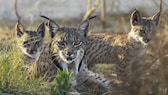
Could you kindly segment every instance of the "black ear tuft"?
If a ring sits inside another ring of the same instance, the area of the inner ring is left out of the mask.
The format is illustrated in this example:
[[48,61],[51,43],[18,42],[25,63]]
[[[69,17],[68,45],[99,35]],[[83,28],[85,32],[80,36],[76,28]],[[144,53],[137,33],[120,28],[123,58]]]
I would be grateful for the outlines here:
[[17,37],[21,37],[24,33],[25,32],[24,28],[22,24],[18,22],[15,27],[15,29]]
[[40,37],[44,37],[45,35],[45,23],[43,23],[45,22],[41,23],[38,27],[36,32],[42,36]]
[[39,16],[48,20],[48,23],[47,21],[46,25],[49,29],[49,31],[52,39],[55,35],[55,34],[59,29],[60,28],[59,25],[58,25],[51,19],[45,16],[41,15]]
[[138,10],[134,9],[136,10],[131,14],[131,20],[130,18],[131,25],[136,25],[141,22],[141,16]]
[[51,19],[43,15],[41,15],[39,16],[48,20],[49,20]]
[[93,16],[92,16],[87,19],[90,20],[97,17],[97,15]]

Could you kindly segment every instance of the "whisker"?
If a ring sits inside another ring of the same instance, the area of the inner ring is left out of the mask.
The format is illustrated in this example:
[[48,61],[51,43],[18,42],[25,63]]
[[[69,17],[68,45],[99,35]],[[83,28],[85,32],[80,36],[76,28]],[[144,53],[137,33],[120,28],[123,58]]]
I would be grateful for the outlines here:
[[39,40],[36,40],[28,42],[25,44],[24,45],[30,44],[41,41],[41,39],[37,39]]

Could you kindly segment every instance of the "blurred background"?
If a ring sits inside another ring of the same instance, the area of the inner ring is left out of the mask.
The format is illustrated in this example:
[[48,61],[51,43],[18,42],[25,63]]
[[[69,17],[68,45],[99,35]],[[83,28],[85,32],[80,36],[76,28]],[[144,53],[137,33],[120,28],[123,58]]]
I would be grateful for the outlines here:
[[[18,10],[23,20],[29,21],[31,20],[36,21],[40,19],[39,17],[40,13],[42,15],[46,15],[54,19],[75,18],[82,18],[86,12],[88,7],[88,2],[91,2],[91,7],[96,7],[95,14],[100,15],[102,7],[102,2],[106,3],[105,4],[106,15],[112,15],[124,13],[128,13],[134,9],[138,9],[150,15],[155,13],[157,9],[157,5],[159,0],[144,0],[146,1],[138,0],[18,0]],[[14,21],[17,19],[14,12],[14,0],[0,0],[0,20],[5,21]],[[164,9],[167,10],[168,8],[168,6],[164,5],[167,4],[168,4],[168,2],[167,0],[163,0],[165,4],[163,5]]]
[[[159,0],[144,0],[146,1],[138,0],[48,0],[18,0],[17,3],[17,9],[22,21],[26,23],[25,24],[29,25],[33,25],[33,27],[36,22],[43,20],[39,15],[44,15],[50,18],[56,20],[57,24],[72,26],[76,25],[91,15],[98,15],[98,19],[94,20],[98,22],[96,26],[101,24],[102,26],[103,27],[99,27],[94,30],[96,28],[91,28],[95,31],[108,31],[119,32],[126,31],[125,29],[129,30],[129,27],[123,26],[124,30],[123,31],[121,27],[119,30],[120,25],[126,23],[126,26],[130,24],[126,22],[130,20],[129,19],[131,13],[134,9],[138,9],[142,14],[146,14],[142,16],[150,16],[157,12],[158,4]],[[14,0],[0,0],[0,22],[1,24],[5,24],[9,26],[13,26],[17,20],[16,13],[15,15],[14,8]],[[168,11],[168,0],[163,0],[163,6],[164,12]]]

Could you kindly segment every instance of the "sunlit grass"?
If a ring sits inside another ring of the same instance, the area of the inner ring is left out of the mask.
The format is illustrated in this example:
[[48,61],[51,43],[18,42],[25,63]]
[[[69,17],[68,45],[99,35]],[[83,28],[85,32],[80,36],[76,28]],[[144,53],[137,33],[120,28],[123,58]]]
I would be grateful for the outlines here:
[[37,89],[41,82],[41,80],[32,80],[34,79],[30,80],[25,80],[26,73],[25,71],[21,71],[21,69],[24,64],[22,58],[21,60],[17,51],[16,47],[14,47],[9,51],[7,51],[9,52],[1,56],[0,65],[0,72],[1,70],[0,77],[1,75],[0,80],[0,87],[4,88],[2,89],[8,89],[5,91],[9,92],[8,91],[12,93],[17,93],[21,92],[26,93],[34,93],[39,92],[38,90],[40,89]]
[[[23,65],[24,67],[24,63],[22,59],[20,59],[19,54],[15,45],[13,45],[9,52],[4,53],[1,49],[0,54],[1,54],[0,59],[0,93],[10,93],[16,95],[22,94],[27,95],[47,95],[45,94],[52,95],[67,95],[67,94],[71,87],[71,81],[70,83],[71,77],[71,75],[64,72],[59,72],[57,78],[51,83],[44,82],[43,80],[39,78],[40,79],[32,79],[34,78],[27,80],[25,79],[26,75],[26,71],[21,71]],[[51,84],[53,85],[50,85]]]
[[67,95],[69,91],[71,88],[71,83],[72,73],[68,74],[67,75],[66,71],[59,71],[57,77],[54,82],[56,83],[54,84],[52,84],[51,87],[51,95]]

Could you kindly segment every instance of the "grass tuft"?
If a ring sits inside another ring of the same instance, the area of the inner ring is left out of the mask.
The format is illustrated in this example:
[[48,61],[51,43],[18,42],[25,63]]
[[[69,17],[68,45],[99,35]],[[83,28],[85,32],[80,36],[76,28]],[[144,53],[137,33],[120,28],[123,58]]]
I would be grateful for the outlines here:
[[67,74],[66,71],[58,71],[58,74],[55,80],[54,81],[55,83],[51,85],[51,95],[68,95],[69,90],[70,92],[71,86],[72,73]]
[[[57,77],[53,82],[49,83],[45,82],[41,79],[32,79],[34,78],[27,80],[25,79],[26,75],[26,71],[22,71],[22,67],[24,66],[24,62],[19,56],[19,52],[17,52],[17,47],[14,45],[12,45],[12,48],[7,52],[3,50],[6,48],[1,49],[0,52],[1,56],[0,57],[0,78],[0,94],[6,93],[10,94],[19,95],[56,95],[67,95],[67,94],[71,87],[71,78],[72,74],[66,74],[66,72],[65,71],[61,72],[62,71],[58,72],[58,76]],[[51,84],[53,85],[48,85]]]

